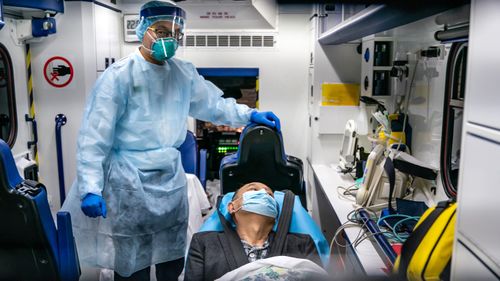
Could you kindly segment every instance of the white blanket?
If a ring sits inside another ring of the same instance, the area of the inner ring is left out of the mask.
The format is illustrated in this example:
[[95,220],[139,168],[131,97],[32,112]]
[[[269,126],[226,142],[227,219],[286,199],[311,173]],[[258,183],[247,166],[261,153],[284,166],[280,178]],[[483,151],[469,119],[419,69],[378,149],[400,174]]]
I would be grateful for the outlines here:
[[240,280],[250,281],[255,280],[317,280],[326,278],[328,275],[325,270],[313,262],[305,259],[301,259],[284,256],[278,256],[265,259],[258,260],[243,266],[227,273],[217,280],[219,281]]

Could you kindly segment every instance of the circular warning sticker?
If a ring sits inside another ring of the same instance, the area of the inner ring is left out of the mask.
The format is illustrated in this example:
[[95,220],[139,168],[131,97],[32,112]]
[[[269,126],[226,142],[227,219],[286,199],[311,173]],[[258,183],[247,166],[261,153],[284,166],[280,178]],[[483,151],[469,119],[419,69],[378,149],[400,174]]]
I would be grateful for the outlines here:
[[71,83],[73,78],[74,74],[73,66],[71,64],[65,57],[56,56],[47,60],[44,66],[44,75],[47,82],[51,85],[55,87],[60,88],[64,87]]

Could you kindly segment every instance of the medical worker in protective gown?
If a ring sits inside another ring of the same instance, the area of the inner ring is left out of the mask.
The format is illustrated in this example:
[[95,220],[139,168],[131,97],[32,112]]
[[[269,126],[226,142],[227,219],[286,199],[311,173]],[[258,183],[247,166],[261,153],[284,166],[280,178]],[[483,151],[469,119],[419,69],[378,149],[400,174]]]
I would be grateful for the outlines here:
[[136,32],[142,44],[135,52],[110,66],[97,81],[87,104],[78,140],[77,165],[77,179],[73,186],[63,209],[71,212],[80,260],[83,264],[115,270],[115,280],[149,280],[150,266],[155,264],[157,280],[176,280],[183,269],[186,249],[186,234],[188,219],[187,183],[178,148],[183,142],[187,131],[186,122],[188,115],[201,120],[237,127],[253,122],[279,128],[279,119],[270,112],[259,112],[237,103],[231,98],[223,99],[221,90],[200,76],[192,64],[175,58],[178,42],[182,39],[184,24],[184,11],[171,2],[151,1],[141,6],[139,23]]

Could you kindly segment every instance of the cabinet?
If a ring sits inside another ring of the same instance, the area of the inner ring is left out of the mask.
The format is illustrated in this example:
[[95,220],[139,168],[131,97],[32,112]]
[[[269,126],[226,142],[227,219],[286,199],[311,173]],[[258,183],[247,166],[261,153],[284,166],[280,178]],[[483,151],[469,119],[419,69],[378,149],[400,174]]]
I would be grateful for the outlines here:
[[458,241],[456,249],[454,253],[452,262],[461,265],[455,268],[455,270],[452,274],[451,279],[457,281],[482,280],[486,281],[491,280],[498,280],[494,273],[479,259],[462,244]]
[[337,3],[339,4],[327,4],[321,5],[320,10],[320,14],[324,16],[320,28],[320,32],[323,33],[341,24],[367,7],[367,5],[361,4],[343,4]]
[[500,244],[498,241],[498,228],[493,226],[498,219],[498,213],[500,213],[500,206],[498,203],[498,197],[500,193],[498,190],[498,182],[500,182],[500,173],[498,173],[498,166],[492,163],[500,158],[500,144],[481,136],[470,133],[466,133],[464,141],[463,163],[464,172],[462,176],[458,192],[459,194],[459,214],[460,218],[457,225],[460,233],[476,246],[500,267]]
[[[479,5],[473,5],[476,9],[471,17],[470,35],[471,43],[469,46],[469,61],[476,61],[479,63],[473,63],[468,65],[468,81],[475,81],[469,85],[466,85],[468,92],[473,93],[467,101],[470,105],[470,109],[468,113],[469,121],[500,130],[500,116],[499,112],[500,96],[498,93],[498,85],[500,66],[499,62],[500,58],[500,52],[498,52],[498,46],[500,39],[498,36],[498,27],[500,24],[500,17],[498,16],[500,11],[500,3],[497,1],[485,1]],[[474,41],[482,42],[478,44],[473,44]]]
[[361,94],[364,96],[375,96],[373,97],[387,96],[391,95],[390,71],[392,66],[393,54],[393,43],[390,38],[376,37],[372,37],[369,39],[364,39],[362,42],[361,87]]
[[458,184],[457,238],[455,242],[454,255],[452,259],[452,276],[456,280],[500,280],[500,244],[498,238],[500,234],[500,226],[498,222],[498,213],[500,212],[498,183],[500,179],[498,160],[500,156],[500,123],[498,107],[500,100],[498,93],[498,61],[499,55],[495,48],[500,42],[498,35],[498,30],[493,27],[500,25],[500,2],[495,0],[472,0],[471,5],[470,28],[466,85],[466,98],[464,112],[464,122],[460,163],[460,172]]
[[102,72],[110,65],[120,58],[120,36],[121,32],[120,23],[121,17],[120,13],[114,11],[108,8],[94,4],[95,17],[96,39],[96,57],[97,71]]

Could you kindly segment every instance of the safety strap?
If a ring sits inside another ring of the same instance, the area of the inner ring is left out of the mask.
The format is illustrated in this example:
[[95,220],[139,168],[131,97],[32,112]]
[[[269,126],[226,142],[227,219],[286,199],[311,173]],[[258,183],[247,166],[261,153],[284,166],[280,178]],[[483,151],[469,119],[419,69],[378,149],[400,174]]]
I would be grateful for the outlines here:
[[242,266],[249,262],[240,239],[238,235],[231,225],[229,221],[227,221],[220,211],[220,207],[222,196],[219,196],[217,203],[217,212],[221,223],[224,229],[225,236],[224,239],[221,239],[227,260],[231,271]]
[[384,165],[384,169],[388,177],[389,181],[389,187],[390,185],[388,200],[388,206],[389,214],[395,214],[396,212],[394,208],[392,206],[392,200],[395,187],[395,169],[392,161],[390,157],[387,157]]
[[288,234],[292,216],[295,196],[294,193],[289,190],[284,190],[284,195],[283,204],[280,216],[277,227],[277,231],[273,241],[272,242],[270,247],[270,251],[269,255],[270,257],[283,255],[283,251],[286,239],[287,234]]
[[446,209],[450,203],[447,201],[442,201],[444,202],[439,202],[435,208],[415,230],[412,233],[403,245],[401,251],[399,267],[399,273],[404,280],[406,280],[406,274],[410,261],[417,249],[423,239],[433,224]]
[[[404,173],[414,176],[429,180],[435,180],[437,176],[437,172],[432,169],[425,167],[422,166],[417,163],[412,163],[408,161],[405,159],[394,159],[394,167],[398,170]],[[409,158],[409,156],[406,157]]]

